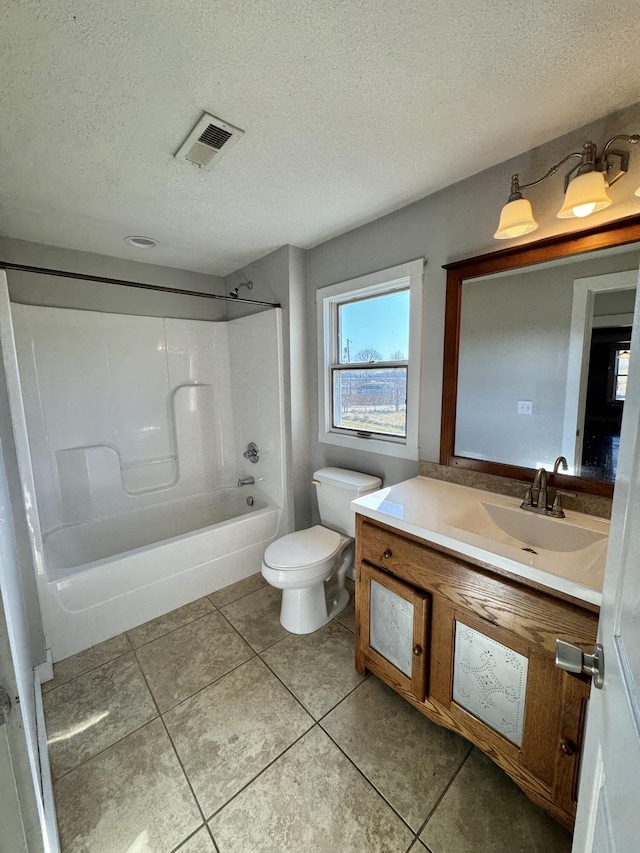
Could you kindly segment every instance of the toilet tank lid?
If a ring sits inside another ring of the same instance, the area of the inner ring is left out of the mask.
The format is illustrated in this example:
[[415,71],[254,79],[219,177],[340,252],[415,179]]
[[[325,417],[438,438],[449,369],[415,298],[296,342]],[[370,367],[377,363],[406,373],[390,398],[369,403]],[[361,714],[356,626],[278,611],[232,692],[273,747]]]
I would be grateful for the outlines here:
[[321,483],[325,483],[344,488],[356,490],[358,494],[375,490],[381,487],[382,483],[381,479],[375,476],[347,469],[335,467],[325,467],[314,472],[313,478]]

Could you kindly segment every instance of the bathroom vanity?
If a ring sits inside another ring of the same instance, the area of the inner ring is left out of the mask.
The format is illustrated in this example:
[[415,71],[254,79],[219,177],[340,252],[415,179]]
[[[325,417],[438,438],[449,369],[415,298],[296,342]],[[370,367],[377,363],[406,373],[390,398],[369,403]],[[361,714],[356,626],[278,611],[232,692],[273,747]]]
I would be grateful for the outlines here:
[[351,503],[356,513],[356,668],[374,673],[434,722],[461,733],[492,758],[530,797],[570,830],[574,825],[581,746],[591,682],[582,675],[570,675],[555,667],[555,638],[564,639],[591,653],[595,643],[608,533],[608,522],[573,512],[561,520],[535,516],[520,509],[518,500],[419,476]]

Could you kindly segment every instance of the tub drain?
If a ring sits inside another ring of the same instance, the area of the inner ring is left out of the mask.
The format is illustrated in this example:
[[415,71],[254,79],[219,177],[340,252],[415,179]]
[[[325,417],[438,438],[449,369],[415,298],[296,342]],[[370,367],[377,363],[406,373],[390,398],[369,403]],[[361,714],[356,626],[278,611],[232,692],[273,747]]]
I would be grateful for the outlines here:
[[252,496],[248,496],[246,500],[247,505],[249,506],[253,506],[254,504],[254,499]]
[[537,550],[536,552],[533,548],[527,547],[523,547],[521,550],[537,555]]

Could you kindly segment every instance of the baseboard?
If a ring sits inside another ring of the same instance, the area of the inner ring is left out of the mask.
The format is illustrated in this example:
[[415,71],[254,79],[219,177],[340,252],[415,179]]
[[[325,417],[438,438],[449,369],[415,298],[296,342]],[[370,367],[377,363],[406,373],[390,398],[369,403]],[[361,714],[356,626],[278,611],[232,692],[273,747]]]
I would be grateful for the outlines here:
[[47,661],[34,668],[34,683],[36,718],[40,771],[45,820],[45,853],[60,853],[60,847],[58,834],[53,786],[48,750],[46,726],[44,713],[41,684],[53,678],[53,667],[50,650],[47,650]]

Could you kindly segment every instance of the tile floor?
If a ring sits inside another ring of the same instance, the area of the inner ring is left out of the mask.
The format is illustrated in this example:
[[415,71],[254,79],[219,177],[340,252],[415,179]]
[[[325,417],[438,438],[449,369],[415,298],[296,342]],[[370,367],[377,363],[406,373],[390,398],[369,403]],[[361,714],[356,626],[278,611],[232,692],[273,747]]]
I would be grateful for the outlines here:
[[373,676],[362,678],[353,666],[353,606],[318,632],[305,636],[290,635],[279,625],[279,594],[256,575],[55,665],[55,677],[43,689],[62,853],[343,853],[570,853],[570,835],[529,801],[493,763],[459,736],[434,725]]

